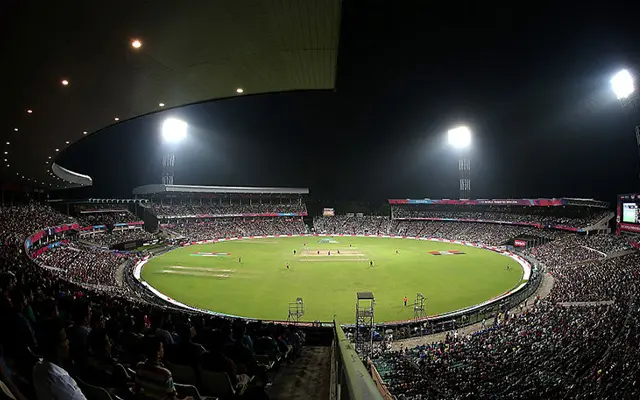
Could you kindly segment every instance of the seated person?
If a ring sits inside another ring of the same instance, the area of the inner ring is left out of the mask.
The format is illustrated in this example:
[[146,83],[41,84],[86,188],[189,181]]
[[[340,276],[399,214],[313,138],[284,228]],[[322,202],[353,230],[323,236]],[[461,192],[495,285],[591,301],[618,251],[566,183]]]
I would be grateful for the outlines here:
[[180,342],[171,346],[169,356],[168,358],[171,363],[182,365],[188,365],[196,368],[199,364],[201,355],[206,351],[202,345],[193,342],[192,339],[196,333],[195,329],[189,324],[184,324],[178,325],[177,330]]
[[51,319],[44,322],[40,328],[38,340],[39,346],[39,352],[43,359],[36,364],[33,370],[33,382],[36,394],[38,400],[85,400],[86,398],[75,381],[62,366],[65,360],[69,359],[69,345],[63,323],[57,319]]
[[130,378],[127,373],[125,368],[114,359],[111,354],[111,342],[105,330],[94,330],[89,335],[89,346],[90,354],[87,359],[86,366],[80,374],[83,380],[92,385],[108,388],[118,388],[125,389]]
[[[164,356],[164,348],[161,340],[154,337],[146,337],[143,341],[143,352],[146,358],[146,361],[139,363],[136,368],[135,391],[143,394],[150,399],[165,400],[174,400],[178,399],[176,388],[174,384],[171,372],[162,365],[161,361]],[[186,397],[185,400],[194,400],[190,397]]]
[[22,393],[14,381],[14,377],[10,368],[3,356],[2,346],[0,342],[0,379],[7,387],[16,400],[26,400],[26,397]]
[[249,382],[249,376],[242,374],[238,375],[235,364],[233,361],[224,354],[224,338],[221,331],[211,331],[208,342],[212,349],[201,356],[201,366],[203,370],[218,372],[223,372],[227,374],[233,386],[243,385]]

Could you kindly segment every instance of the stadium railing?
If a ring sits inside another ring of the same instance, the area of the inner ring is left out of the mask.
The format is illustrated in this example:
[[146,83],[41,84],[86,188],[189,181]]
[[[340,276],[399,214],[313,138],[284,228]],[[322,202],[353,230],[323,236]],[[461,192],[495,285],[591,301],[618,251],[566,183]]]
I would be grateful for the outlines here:
[[341,327],[334,321],[335,330],[332,360],[334,372],[332,375],[332,399],[343,400],[384,400],[379,391],[374,381],[367,371],[367,369],[354,349],[353,344],[349,341]]
[[394,396],[390,392],[376,368],[373,362],[369,358],[368,362],[368,366],[370,369],[372,378],[384,400],[395,400]]

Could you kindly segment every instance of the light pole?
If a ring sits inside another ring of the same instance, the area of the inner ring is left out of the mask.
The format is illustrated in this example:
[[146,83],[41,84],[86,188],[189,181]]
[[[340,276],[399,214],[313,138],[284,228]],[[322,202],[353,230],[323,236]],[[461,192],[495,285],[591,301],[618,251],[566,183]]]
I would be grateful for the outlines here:
[[163,153],[162,162],[163,169],[162,172],[162,183],[166,185],[174,185],[175,149],[177,144],[186,138],[187,130],[187,123],[181,120],[170,118],[163,122],[162,127],[162,136],[165,144]]
[[[629,70],[624,69],[614,74],[610,81],[611,87],[613,92],[624,108],[625,107],[629,107],[634,108],[639,98],[638,93],[635,87],[635,78]],[[635,128],[636,143],[639,156],[640,158],[640,125],[636,125]]]
[[458,162],[459,166],[459,177],[460,199],[470,199],[471,189],[471,167],[469,154],[469,150],[471,143],[471,130],[466,126],[459,126],[448,131],[448,144],[458,151],[459,158]]

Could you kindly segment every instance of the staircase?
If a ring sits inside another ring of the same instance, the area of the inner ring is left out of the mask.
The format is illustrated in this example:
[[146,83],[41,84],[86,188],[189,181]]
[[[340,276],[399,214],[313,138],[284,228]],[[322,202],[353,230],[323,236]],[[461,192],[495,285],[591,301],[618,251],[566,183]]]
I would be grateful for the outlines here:
[[273,387],[267,392],[272,400],[324,400],[329,399],[331,384],[331,347],[327,346],[304,346],[299,357],[293,364],[282,366]]

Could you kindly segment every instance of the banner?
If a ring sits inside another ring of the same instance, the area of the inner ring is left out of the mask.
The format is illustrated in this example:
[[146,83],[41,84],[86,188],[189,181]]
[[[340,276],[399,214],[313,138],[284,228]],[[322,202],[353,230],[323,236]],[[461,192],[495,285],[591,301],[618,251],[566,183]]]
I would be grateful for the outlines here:
[[33,244],[37,242],[46,236],[52,236],[55,234],[71,230],[79,230],[80,226],[76,223],[72,224],[67,224],[55,227],[51,227],[40,231],[35,233],[28,237],[25,241],[25,245],[26,249],[32,248]]
[[634,232],[640,232],[640,225],[624,223],[621,223],[619,224],[620,230]]
[[37,250],[36,250],[30,254],[31,258],[36,258],[43,253],[49,250],[62,245],[62,244],[66,244],[70,242],[67,240],[63,240],[53,243],[52,243]]
[[527,246],[527,242],[523,240],[519,240],[517,239],[515,240],[514,241],[514,246],[519,247],[525,247]]
[[95,209],[93,210],[86,210],[80,211],[80,214],[85,214],[104,213],[113,213],[128,212],[128,209]]
[[137,222],[119,223],[117,223],[113,226],[117,227],[126,226],[131,226],[144,225],[144,221],[135,221]]
[[406,205],[477,205],[508,205],[531,206],[561,206],[565,205],[565,199],[492,199],[470,200],[455,200],[443,199],[439,200],[433,199],[388,199],[389,204]]
[[302,212],[300,213],[253,213],[231,214],[207,214],[185,215],[177,215],[171,216],[161,215],[157,215],[157,219],[165,219],[188,218],[210,218],[233,217],[292,217],[299,216],[303,217],[308,215],[307,212]]

